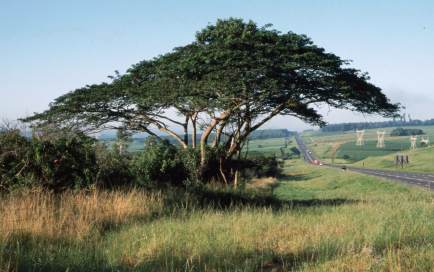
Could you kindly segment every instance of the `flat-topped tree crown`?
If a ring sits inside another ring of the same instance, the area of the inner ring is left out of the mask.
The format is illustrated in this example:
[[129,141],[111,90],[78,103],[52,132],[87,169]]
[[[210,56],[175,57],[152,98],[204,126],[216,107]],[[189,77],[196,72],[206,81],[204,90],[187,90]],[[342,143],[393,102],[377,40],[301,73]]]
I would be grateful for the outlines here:
[[[314,44],[308,37],[291,32],[282,33],[267,26],[259,27],[254,22],[231,18],[226,20],[220,20],[196,33],[196,38],[192,43],[176,48],[171,52],[134,65],[123,75],[118,75],[110,82],[78,89],[55,100],[46,112],[24,119],[28,121],[54,122],[64,127],[75,123],[87,128],[99,129],[105,126],[120,127],[154,134],[157,129],[174,137],[183,148],[196,147],[196,136],[198,128],[202,128],[200,144],[202,166],[206,164],[207,158],[206,147],[210,144],[226,151],[223,159],[229,159],[239,153],[249,134],[277,115],[294,116],[312,124],[321,125],[326,124],[315,106],[325,104],[338,108],[385,116],[394,116],[399,109],[399,105],[391,103],[380,88],[369,82],[368,75],[350,67],[348,62]],[[215,133],[213,144],[208,142],[210,133]],[[169,112],[174,110],[179,114],[174,117]],[[188,135],[191,130],[193,139],[189,142]]]

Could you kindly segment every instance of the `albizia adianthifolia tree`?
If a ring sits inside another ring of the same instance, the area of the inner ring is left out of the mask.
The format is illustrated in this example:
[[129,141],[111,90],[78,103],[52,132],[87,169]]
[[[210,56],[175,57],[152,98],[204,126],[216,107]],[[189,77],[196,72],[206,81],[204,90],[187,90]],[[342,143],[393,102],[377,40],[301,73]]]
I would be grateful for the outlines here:
[[[320,125],[325,124],[316,106],[326,104],[333,107],[389,117],[394,116],[399,109],[399,105],[391,103],[380,88],[370,83],[368,75],[350,67],[348,62],[314,44],[308,37],[290,32],[281,33],[266,26],[258,27],[253,21],[245,22],[240,19],[217,20],[216,25],[210,25],[197,33],[195,41],[151,60],[146,60],[134,65],[123,76],[117,73],[109,83],[86,86],[66,94],[56,99],[45,112],[28,117],[25,121],[43,125],[54,123],[60,126],[76,127],[85,130],[98,130],[112,128],[146,132],[155,135],[159,131],[173,137],[181,147],[199,149],[201,168],[206,169],[208,158],[208,149],[213,147],[221,150],[220,161],[221,165],[239,154],[249,135],[274,117],[280,115],[294,116],[311,124]],[[224,180],[232,180],[223,173]],[[172,111],[177,112],[177,117],[173,117]],[[208,141],[212,133],[213,142]],[[188,139],[189,133],[193,139]]]

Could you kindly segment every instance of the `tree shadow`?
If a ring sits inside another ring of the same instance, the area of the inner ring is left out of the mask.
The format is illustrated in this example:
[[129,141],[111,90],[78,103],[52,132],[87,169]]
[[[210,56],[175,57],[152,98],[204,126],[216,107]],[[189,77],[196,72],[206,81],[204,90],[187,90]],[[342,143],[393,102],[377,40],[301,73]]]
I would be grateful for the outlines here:
[[283,173],[280,175],[279,176],[279,180],[285,182],[307,181],[308,180],[318,178],[322,176],[321,171],[310,171],[310,172],[303,174],[293,174]]
[[0,270],[5,269],[2,266],[6,265],[8,271],[107,271],[111,270],[107,265],[102,250],[89,241],[73,241],[72,239],[60,238],[55,238],[44,235],[37,235],[25,232],[17,232],[9,236],[7,240],[0,244]]
[[315,175],[311,173],[309,174],[298,174],[294,175],[282,174],[279,176],[279,181],[284,182],[292,182],[301,181],[305,181],[309,179],[315,178],[321,176],[319,175]]
[[358,203],[359,200],[341,198],[321,199],[304,199],[282,200],[272,195],[254,194],[248,194],[235,191],[231,192],[221,191],[216,191],[203,190],[195,192],[195,196],[200,207],[206,209],[212,209],[227,210],[235,208],[253,207],[258,208],[262,208],[266,207],[274,210],[317,207],[324,206],[338,206]]
[[154,212],[150,214],[138,214],[128,215],[122,218],[121,222],[117,219],[107,218],[96,222],[95,228],[97,229],[100,234],[104,234],[104,233],[117,231],[128,225],[143,223],[143,224],[150,223],[161,218],[164,213],[162,212]]
[[339,256],[340,249],[337,244],[329,244],[328,247],[319,248],[307,247],[298,252],[283,254],[270,249],[258,250],[251,250],[241,249],[235,252],[217,248],[210,252],[206,252],[200,253],[193,258],[189,254],[181,255],[172,255],[165,253],[161,253],[153,258],[139,264],[126,258],[115,268],[118,271],[220,271],[259,271],[263,272],[274,271],[294,271],[302,267],[307,264],[316,264],[334,259]]

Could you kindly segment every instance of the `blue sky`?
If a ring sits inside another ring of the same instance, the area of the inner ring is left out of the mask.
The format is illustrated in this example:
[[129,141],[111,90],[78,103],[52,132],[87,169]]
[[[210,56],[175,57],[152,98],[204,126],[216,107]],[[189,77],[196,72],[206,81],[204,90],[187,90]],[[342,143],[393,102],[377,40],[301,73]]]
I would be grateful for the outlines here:
[[[218,18],[236,17],[255,20],[260,25],[271,23],[282,32],[292,31],[310,36],[315,43],[344,58],[353,60],[353,66],[369,73],[374,83],[383,88],[385,93],[394,101],[403,103],[413,118],[434,118],[434,88],[432,81],[434,74],[434,1],[277,1],[234,0],[206,1],[163,1],[109,1],[78,1],[12,1],[0,0],[0,117],[12,119],[47,109],[49,102],[61,94],[84,85],[104,81],[114,70],[125,71],[130,65],[166,52],[177,46],[193,41],[195,32]],[[375,120],[375,117],[324,108],[323,112],[329,122]],[[305,127],[301,122],[287,118],[276,118],[268,127],[286,127],[299,129]]]

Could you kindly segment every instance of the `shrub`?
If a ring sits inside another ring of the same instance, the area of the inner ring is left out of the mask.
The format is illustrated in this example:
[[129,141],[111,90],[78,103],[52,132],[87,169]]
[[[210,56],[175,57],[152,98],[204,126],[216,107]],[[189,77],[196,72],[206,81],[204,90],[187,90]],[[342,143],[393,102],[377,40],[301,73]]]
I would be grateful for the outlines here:
[[197,185],[198,182],[200,178],[199,176],[200,158],[199,150],[197,149],[190,149],[182,150],[184,149],[181,149],[177,150],[177,156],[182,165],[184,173],[184,183],[189,186],[193,185]]
[[248,160],[243,160],[239,162],[241,173],[244,179],[249,179],[253,178],[272,177],[277,177],[281,175],[282,167],[282,162],[275,157],[258,156]]
[[130,168],[131,158],[130,154],[120,154],[119,150],[108,149],[105,145],[99,144],[96,147],[96,154],[97,174],[95,180],[96,185],[99,187],[118,187],[132,184],[134,179],[133,173]]
[[417,135],[421,135],[425,134],[423,130],[421,129],[409,129],[401,128],[397,128],[393,130],[390,135],[393,136],[408,136]]
[[281,173],[281,169],[282,165],[281,164],[277,159],[276,157],[267,157],[263,156],[261,157],[255,158],[253,161],[254,165],[255,175],[257,177],[276,177],[280,175]]
[[154,137],[146,138],[144,151],[133,158],[131,165],[132,171],[136,179],[136,182],[140,185],[148,185],[155,184],[160,185],[164,184],[181,185],[183,181],[187,178],[187,175],[183,163],[179,158],[177,148],[165,140],[160,140]]
[[18,185],[26,181],[24,177],[31,167],[33,161],[32,158],[31,142],[21,135],[19,130],[4,130],[0,132],[0,190],[5,190]]
[[34,166],[31,174],[45,187],[56,190],[62,190],[67,188],[88,186],[93,183],[95,177],[97,172],[96,163],[95,146],[96,140],[81,133],[72,134],[68,133],[63,134],[59,133],[55,138],[35,137],[32,140],[33,161]]
[[19,130],[5,130],[0,133],[0,190],[8,190],[21,185],[41,185],[46,188],[56,190],[62,190],[67,188],[88,186],[93,182],[96,175],[96,160],[94,146],[95,140],[81,133],[58,130],[52,133],[45,131],[36,135],[29,140],[21,135]]

